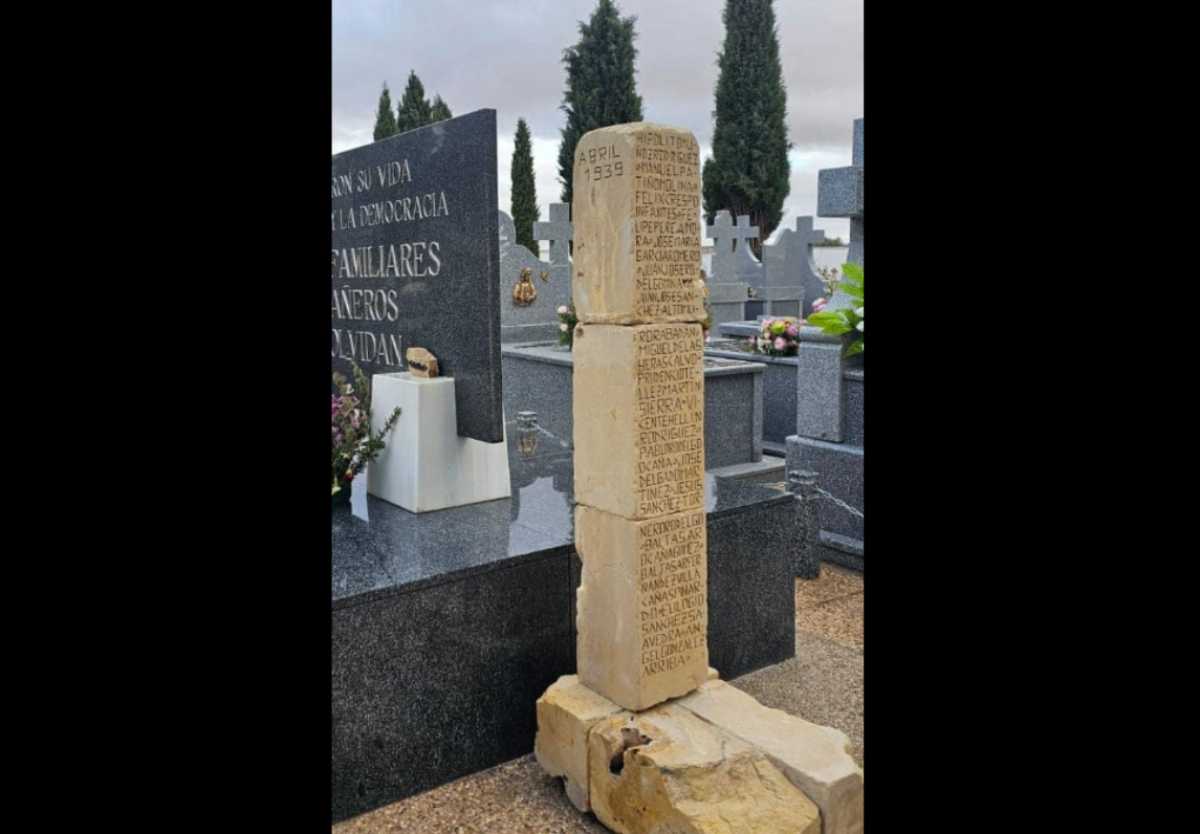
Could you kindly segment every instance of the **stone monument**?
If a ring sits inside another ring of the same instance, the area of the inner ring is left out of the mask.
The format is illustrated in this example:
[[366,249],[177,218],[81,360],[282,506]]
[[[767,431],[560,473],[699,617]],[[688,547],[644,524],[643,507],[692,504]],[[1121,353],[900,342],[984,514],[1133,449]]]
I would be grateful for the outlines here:
[[351,359],[370,376],[404,372],[406,348],[417,344],[437,356],[442,377],[453,380],[454,420],[458,436],[492,444],[504,441],[500,359],[499,250],[497,235],[496,112],[486,109],[400,134],[331,157],[331,357],[334,368],[348,375]]
[[699,147],[691,132],[648,123],[634,123],[590,131],[576,145],[574,171],[575,270],[572,285],[579,322],[574,333],[575,544],[583,567],[577,602],[577,675],[563,676],[538,699],[536,757],[546,772],[564,778],[571,802],[620,834],[645,834],[663,831],[804,834],[862,831],[862,773],[849,756],[847,736],[768,708],[725,683],[707,665],[707,551],[704,482],[703,342],[700,323],[705,316],[700,285]]
[[[803,327],[800,332],[797,385],[797,434],[786,438],[788,471],[809,470],[817,472],[819,492],[825,499],[819,503],[821,557],[860,570],[864,568],[863,528],[865,511],[863,485],[864,440],[863,405],[864,370],[861,358],[845,361],[840,337],[827,336],[816,327]],[[863,118],[854,122],[852,166],[819,171],[818,214],[827,217],[847,217],[852,221],[848,260],[864,267],[863,154]],[[827,306],[830,310],[852,306],[852,299],[839,287]]]

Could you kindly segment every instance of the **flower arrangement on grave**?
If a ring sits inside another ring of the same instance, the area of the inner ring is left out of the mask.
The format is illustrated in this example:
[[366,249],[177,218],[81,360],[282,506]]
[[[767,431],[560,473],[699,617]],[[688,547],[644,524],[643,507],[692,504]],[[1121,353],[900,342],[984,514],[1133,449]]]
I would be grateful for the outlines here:
[[557,314],[560,321],[559,328],[559,343],[573,349],[573,336],[575,327],[578,320],[573,302],[570,306],[562,305],[557,308]]
[[354,383],[349,383],[343,374],[335,372],[332,377],[336,393],[331,394],[332,476],[332,498],[348,497],[351,482],[367,462],[373,460],[385,446],[384,437],[391,431],[401,412],[399,406],[394,410],[381,430],[375,434],[371,433],[371,419],[369,382],[364,372],[351,360]]
[[828,310],[826,299],[819,299],[813,306],[813,310],[808,319],[808,323],[821,327],[823,331],[832,335],[842,336],[845,343],[845,354],[847,358],[864,353],[864,269],[856,264],[847,263],[842,266],[845,279],[840,285],[853,302],[850,307]]
[[795,356],[798,348],[799,329],[805,322],[788,316],[780,318],[767,318],[762,321],[760,333],[756,336],[749,337],[751,348],[757,353],[775,356]]
[[835,267],[818,267],[817,272],[821,281],[825,288],[828,296],[832,296],[835,292],[839,279],[838,269]]

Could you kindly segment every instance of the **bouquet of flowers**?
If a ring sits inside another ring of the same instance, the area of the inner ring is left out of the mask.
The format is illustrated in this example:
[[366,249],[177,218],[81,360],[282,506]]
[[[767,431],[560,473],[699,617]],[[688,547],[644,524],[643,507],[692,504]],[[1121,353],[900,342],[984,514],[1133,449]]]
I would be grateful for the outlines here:
[[337,393],[332,394],[332,494],[336,495],[343,487],[348,485],[368,461],[373,460],[385,446],[383,438],[390,432],[402,411],[398,406],[390,416],[381,431],[372,436],[370,428],[370,390],[366,374],[351,360],[354,380],[350,385],[343,374],[335,372],[332,379]]
[[573,302],[570,306],[564,305],[558,307],[557,312],[560,322],[559,328],[560,332],[559,337],[559,343],[573,349],[573,337],[574,329],[577,323],[577,317]]
[[787,317],[781,318],[767,318],[762,321],[760,335],[748,337],[752,347],[758,353],[775,356],[790,356],[797,355],[799,328],[805,321]]
[[864,352],[864,269],[856,264],[848,263],[843,265],[843,273],[846,279],[840,284],[852,301],[852,306],[828,311],[826,299],[817,299],[808,320],[810,324],[821,327],[824,332],[845,337],[847,358]]

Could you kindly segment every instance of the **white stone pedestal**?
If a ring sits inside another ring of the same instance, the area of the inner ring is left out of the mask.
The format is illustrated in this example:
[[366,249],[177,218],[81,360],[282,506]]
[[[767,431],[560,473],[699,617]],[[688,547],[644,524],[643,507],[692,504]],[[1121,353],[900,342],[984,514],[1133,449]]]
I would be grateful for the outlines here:
[[509,497],[511,489],[506,437],[503,443],[487,443],[458,436],[453,378],[419,378],[406,372],[374,375],[372,383],[372,431],[377,433],[397,405],[403,410],[391,432],[385,437],[386,447],[367,467],[367,481],[369,493],[412,512],[418,513]]

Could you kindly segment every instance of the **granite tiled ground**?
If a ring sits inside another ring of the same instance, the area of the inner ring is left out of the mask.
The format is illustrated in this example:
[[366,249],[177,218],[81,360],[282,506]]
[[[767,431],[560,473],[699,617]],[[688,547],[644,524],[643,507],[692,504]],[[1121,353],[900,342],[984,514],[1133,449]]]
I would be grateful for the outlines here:
[[[850,735],[856,760],[863,765],[863,574],[823,563],[819,579],[796,581],[796,658],[737,678],[730,682],[757,698],[761,703],[793,713],[815,723],[836,727]],[[334,834],[517,834],[604,834],[607,830],[590,815],[579,814],[569,803],[558,780],[544,775],[531,754],[332,826]]]

